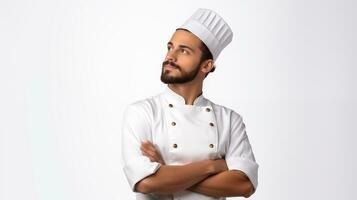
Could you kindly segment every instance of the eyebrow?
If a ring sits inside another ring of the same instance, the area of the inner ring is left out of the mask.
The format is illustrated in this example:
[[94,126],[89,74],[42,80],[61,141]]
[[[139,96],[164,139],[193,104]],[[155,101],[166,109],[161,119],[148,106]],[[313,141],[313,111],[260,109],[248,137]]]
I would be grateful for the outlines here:
[[[182,48],[186,48],[192,51],[192,52],[196,52],[190,47],[185,45],[178,45],[178,47]],[[171,42],[166,43],[169,45],[173,45],[173,43]]]

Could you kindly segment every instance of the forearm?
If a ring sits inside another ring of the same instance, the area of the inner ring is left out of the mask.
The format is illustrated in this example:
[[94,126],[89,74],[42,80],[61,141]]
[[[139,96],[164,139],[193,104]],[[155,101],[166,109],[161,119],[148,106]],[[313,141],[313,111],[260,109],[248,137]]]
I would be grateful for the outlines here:
[[175,192],[184,190],[203,180],[209,176],[213,174],[218,173],[223,170],[220,170],[212,164],[215,161],[206,160],[187,164],[188,165],[176,166],[162,165],[156,173],[138,182],[136,186],[136,190],[143,193],[169,194],[171,194]]
[[248,197],[254,193],[254,188],[249,179],[244,173],[240,171],[235,170],[233,171],[226,171],[213,175],[198,183],[189,188],[189,190],[206,195],[216,197],[228,197],[239,196]]

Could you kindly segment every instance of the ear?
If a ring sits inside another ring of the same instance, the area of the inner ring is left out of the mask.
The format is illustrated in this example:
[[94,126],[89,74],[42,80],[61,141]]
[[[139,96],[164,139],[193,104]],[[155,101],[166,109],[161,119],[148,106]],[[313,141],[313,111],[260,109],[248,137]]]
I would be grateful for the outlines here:
[[209,60],[205,60],[201,65],[201,71],[206,74],[209,73],[214,66],[214,63],[213,59],[207,59]]

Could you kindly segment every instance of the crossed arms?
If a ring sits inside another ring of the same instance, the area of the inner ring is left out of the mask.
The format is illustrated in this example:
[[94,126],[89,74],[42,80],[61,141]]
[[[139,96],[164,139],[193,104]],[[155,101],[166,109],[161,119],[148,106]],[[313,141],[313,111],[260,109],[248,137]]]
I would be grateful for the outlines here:
[[142,193],[169,194],[184,190],[188,190],[210,196],[217,197],[223,197],[242,196],[247,198],[254,193],[254,189],[253,185],[247,176],[242,171],[236,170],[229,170],[224,159],[198,161],[184,165],[176,166],[165,165],[165,164],[159,152],[155,148],[153,144],[147,141],[142,143],[140,149],[143,155],[149,158],[153,162],[157,162],[161,163],[161,166],[156,173],[144,178],[135,185],[135,190]]
[[204,160],[178,166],[168,165],[165,164],[160,154],[151,143],[140,143],[144,140],[151,137],[151,116],[148,116],[148,109],[152,109],[148,105],[135,104],[126,110],[122,128],[122,155],[124,163],[123,169],[126,175],[132,190],[143,193],[164,194],[172,194],[180,191],[187,190],[209,196],[216,197],[224,197],[239,196],[248,197],[252,195],[257,184],[257,175],[258,165],[255,161],[253,153],[247,136],[245,130],[245,126],[241,117],[233,111],[227,120],[229,128],[229,135],[224,137],[230,137],[229,147],[227,150],[225,159],[209,160]]

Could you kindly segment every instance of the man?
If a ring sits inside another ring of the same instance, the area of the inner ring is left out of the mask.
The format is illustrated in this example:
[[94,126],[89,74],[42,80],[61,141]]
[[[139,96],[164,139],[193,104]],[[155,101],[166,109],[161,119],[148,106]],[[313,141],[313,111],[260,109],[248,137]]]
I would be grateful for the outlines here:
[[245,129],[245,125],[240,115],[231,109],[213,103],[204,97],[202,91],[203,81],[210,72],[215,68],[214,63],[222,50],[231,42],[233,35],[229,26],[218,14],[211,10],[203,9],[198,9],[183,25],[176,30],[167,45],[167,54],[162,67],[161,81],[167,85],[166,90],[162,93],[147,99],[135,102],[128,106],[125,112],[122,128],[122,154],[124,171],[132,190],[137,193],[136,198],[140,200],[149,199],[161,199],[199,200],[214,199],[223,200],[227,197],[237,196],[250,197],[256,189],[258,183],[257,179],[258,165],[255,160]]

